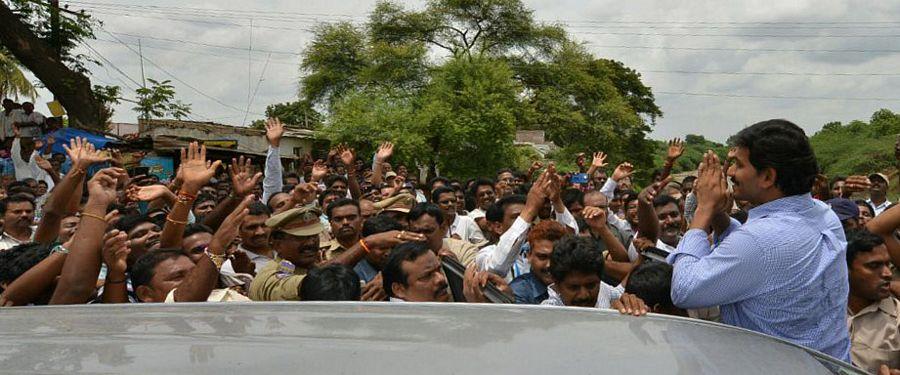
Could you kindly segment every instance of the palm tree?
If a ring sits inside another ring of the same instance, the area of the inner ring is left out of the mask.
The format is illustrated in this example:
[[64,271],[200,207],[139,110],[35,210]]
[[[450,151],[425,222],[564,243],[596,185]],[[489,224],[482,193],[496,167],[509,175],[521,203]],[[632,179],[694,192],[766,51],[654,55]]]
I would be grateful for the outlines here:
[[0,96],[7,97],[12,97],[18,100],[19,96],[29,97],[33,102],[38,93],[32,83],[28,80],[23,72],[19,63],[11,54],[4,50],[0,50]]

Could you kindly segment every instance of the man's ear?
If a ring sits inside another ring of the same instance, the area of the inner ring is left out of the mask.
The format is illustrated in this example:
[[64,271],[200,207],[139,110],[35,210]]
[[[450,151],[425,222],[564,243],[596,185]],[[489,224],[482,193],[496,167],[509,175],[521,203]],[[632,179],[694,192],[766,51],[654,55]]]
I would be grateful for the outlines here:
[[401,284],[403,283],[395,282],[391,285],[391,287],[392,293],[395,298],[406,300],[405,293],[406,288]]
[[773,187],[776,185],[777,177],[777,172],[773,167],[769,167],[759,171],[759,176],[762,177],[761,181],[762,189],[768,189]]
[[134,291],[139,301],[148,303],[155,302],[164,302],[162,301],[155,301],[153,295],[153,289],[145,285],[141,285]]

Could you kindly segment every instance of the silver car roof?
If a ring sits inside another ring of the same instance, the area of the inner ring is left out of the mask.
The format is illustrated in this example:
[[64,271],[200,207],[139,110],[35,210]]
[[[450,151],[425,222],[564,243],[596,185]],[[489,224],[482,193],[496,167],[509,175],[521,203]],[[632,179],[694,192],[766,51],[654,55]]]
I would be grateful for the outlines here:
[[806,374],[863,373],[827,356],[771,337],[719,324],[654,314],[643,317],[623,316],[612,310],[511,305],[326,302],[216,303],[86,305],[8,308],[0,310],[0,373],[82,373],[275,374],[286,373],[309,374],[551,374],[555,373],[664,374]]

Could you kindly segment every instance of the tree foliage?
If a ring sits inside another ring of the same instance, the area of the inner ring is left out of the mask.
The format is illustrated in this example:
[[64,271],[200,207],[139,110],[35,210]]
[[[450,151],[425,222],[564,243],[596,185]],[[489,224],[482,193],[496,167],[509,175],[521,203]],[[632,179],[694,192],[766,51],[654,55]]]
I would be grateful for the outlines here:
[[147,79],[151,86],[138,88],[136,91],[137,101],[136,106],[131,109],[139,113],[139,119],[162,118],[168,116],[179,120],[184,118],[190,114],[191,110],[191,106],[175,99],[175,91],[169,80],[159,81],[149,78]]
[[[314,109],[311,103],[305,100],[293,101],[295,102],[280,103],[267,106],[265,113],[267,118],[279,118],[286,126],[312,130],[316,129],[321,125],[322,119],[322,115]],[[256,120],[250,126],[258,129],[265,129],[265,120]]]
[[894,165],[894,145],[897,136],[900,131],[900,115],[887,109],[880,109],[873,114],[868,122],[857,120],[844,124],[837,122],[826,123],[821,130],[813,135],[810,139],[820,165],[826,175],[832,176],[839,175],[866,174],[885,171]]
[[332,141],[349,142],[362,149],[373,149],[372,140],[388,140],[419,147],[400,152],[409,164],[419,163],[453,176],[491,175],[498,168],[514,164],[519,155],[512,147],[516,129],[540,129],[563,150],[558,155],[565,158],[577,152],[606,151],[615,161],[630,160],[639,170],[651,168],[655,145],[645,137],[661,111],[655,104],[651,89],[643,84],[638,73],[619,62],[592,56],[583,46],[569,39],[562,27],[535,22],[532,12],[519,0],[431,0],[422,10],[409,10],[391,2],[379,2],[363,27],[344,22],[317,26],[314,39],[302,54],[300,96],[327,115],[323,132]]
[[19,62],[4,48],[0,45],[0,96],[16,98],[17,99],[21,96],[28,97],[33,101],[37,95],[35,87],[26,77]]
[[93,19],[88,13],[83,13],[79,16],[63,13],[59,17],[59,37],[55,39],[52,31],[51,12],[48,4],[44,1],[18,0],[3,0],[14,8],[14,13],[18,15],[23,22],[29,26],[32,31],[40,40],[48,45],[59,49],[62,60],[66,65],[75,71],[84,74],[90,74],[85,65],[87,63],[101,64],[89,55],[71,53],[81,43],[95,38],[94,27],[100,25],[100,21]]

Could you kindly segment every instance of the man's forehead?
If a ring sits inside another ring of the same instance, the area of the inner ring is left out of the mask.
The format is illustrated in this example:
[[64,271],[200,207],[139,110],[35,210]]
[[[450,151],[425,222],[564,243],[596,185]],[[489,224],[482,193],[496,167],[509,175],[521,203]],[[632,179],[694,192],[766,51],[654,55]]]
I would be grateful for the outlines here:
[[674,213],[680,213],[680,211],[678,207],[675,203],[669,203],[662,206],[656,207],[656,211],[658,215]]
[[859,252],[858,251],[853,263],[857,263],[863,264],[871,262],[886,262],[890,260],[890,256],[885,244],[880,244],[874,247],[873,247],[871,251]]
[[437,226],[437,219],[428,214],[425,214],[413,221],[410,221],[409,224],[411,228],[421,228],[429,226]]
[[432,271],[438,267],[437,257],[430,250],[412,261],[404,261],[401,265],[408,274],[414,277],[421,276],[421,275]]
[[348,205],[337,207],[332,210],[332,216],[341,216],[358,215],[359,211],[355,205]]
[[439,201],[446,200],[451,200],[449,199],[455,200],[456,198],[456,193],[454,192],[443,192],[445,193],[441,193],[438,198]]
[[155,268],[155,275],[164,276],[182,271],[187,271],[193,268],[196,265],[185,255],[181,255],[167,259],[157,264]]

